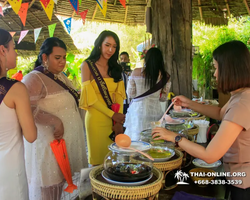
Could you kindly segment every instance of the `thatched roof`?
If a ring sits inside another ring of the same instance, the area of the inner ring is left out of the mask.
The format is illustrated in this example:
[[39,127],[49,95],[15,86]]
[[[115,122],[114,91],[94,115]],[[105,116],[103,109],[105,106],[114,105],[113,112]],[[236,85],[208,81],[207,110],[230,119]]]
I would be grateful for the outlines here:
[[[34,29],[43,27],[38,38],[35,46],[35,50],[18,50],[18,54],[24,57],[34,55],[38,55],[40,47],[42,43],[45,39],[49,37],[48,25],[56,23],[56,29],[55,27],[54,37],[57,37],[63,40],[67,46],[68,52],[77,53],[81,53],[74,44],[72,39],[56,16],[54,14],[51,21],[49,21],[46,14],[42,8],[41,9],[36,7],[31,7],[28,11],[26,22],[26,26],[24,28],[18,15],[16,15],[14,11],[10,8],[9,8],[4,11],[4,17],[0,15],[0,27],[5,29],[11,32],[16,32],[13,39],[17,42],[20,36],[21,30],[30,30],[26,36],[22,41],[23,42],[34,43]],[[30,44],[31,47],[34,44]]]
[[[43,27],[42,31],[38,39],[36,47],[37,47],[36,52],[28,52],[22,51],[21,55],[32,54],[36,54],[41,44],[49,35],[47,26],[54,23],[57,23],[54,36],[61,38],[68,46],[69,51],[78,52],[70,36],[66,31],[55,15],[61,15],[67,17],[82,18],[75,13],[68,0],[58,0],[57,6],[55,3],[52,21],[49,20],[43,9],[39,0],[23,0],[23,2],[30,2],[32,6],[29,8],[27,17],[26,26],[22,28],[22,24],[18,16],[10,9],[5,10],[5,17],[0,16],[0,27],[4,28],[10,31],[19,31],[14,37],[17,41],[21,30],[31,30],[23,41],[27,41],[31,42],[34,41],[33,29]],[[145,12],[147,5],[150,0],[126,0],[126,10],[121,4],[119,0],[107,0],[108,4],[106,17],[105,18],[97,6],[96,0],[82,0],[82,4],[79,8],[79,13],[87,9],[88,9],[86,20],[90,20],[106,22],[123,23],[130,25],[145,24]],[[193,20],[204,20],[207,24],[210,23],[216,25],[227,24],[227,16],[233,16],[235,17],[250,14],[250,0],[192,0],[192,14]],[[7,0],[0,0],[1,5],[9,6]],[[169,1],[165,0],[167,4]]]

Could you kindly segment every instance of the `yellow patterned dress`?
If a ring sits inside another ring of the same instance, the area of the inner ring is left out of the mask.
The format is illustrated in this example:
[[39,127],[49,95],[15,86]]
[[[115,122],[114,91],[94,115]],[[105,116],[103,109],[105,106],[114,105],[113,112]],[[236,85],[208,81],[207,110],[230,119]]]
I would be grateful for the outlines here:
[[[90,81],[86,81],[82,83],[82,88],[80,102],[79,106],[83,109],[87,110],[85,118],[85,123],[87,139],[88,151],[88,160],[90,164],[95,165],[102,164],[104,161],[104,159],[109,150],[108,147],[112,142],[112,141],[109,137],[112,131],[112,117],[114,112],[108,108],[99,90],[95,80]],[[124,85],[124,81],[120,81],[117,83],[114,82],[113,78],[103,78],[108,88],[110,96],[114,103],[114,96],[116,103],[120,104],[120,108],[119,113],[123,113],[123,101],[126,97]]]

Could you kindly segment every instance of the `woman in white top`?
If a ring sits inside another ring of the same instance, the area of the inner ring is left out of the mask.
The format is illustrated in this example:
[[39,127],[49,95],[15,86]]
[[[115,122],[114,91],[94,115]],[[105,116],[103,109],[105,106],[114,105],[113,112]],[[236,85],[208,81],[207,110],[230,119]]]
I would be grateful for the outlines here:
[[0,200],[10,200],[14,199],[23,200],[28,200],[28,187],[25,169],[24,154],[23,136],[25,137],[26,141],[31,143],[36,140],[37,134],[31,110],[29,96],[26,87],[20,82],[6,78],[7,71],[16,67],[16,60],[17,54],[14,49],[14,43],[9,32],[3,29],[0,29],[0,167]]
[[[143,98],[138,101],[133,101],[132,99],[132,104],[130,104],[128,111],[126,115],[126,120],[124,125],[126,128],[125,134],[130,135],[131,139],[137,141],[140,137],[140,132],[146,129],[151,127],[150,122],[155,121],[159,121],[164,112],[161,108],[160,101],[167,101],[167,96],[171,86],[170,80],[168,80],[166,85],[159,90],[154,93]],[[145,58],[145,68],[137,68],[134,70],[129,78],[127,89],[128,98],[134,98],[144,93],[155,86],[161,79],[165,82],[169,78],[169,74],[166,72],[162,54],[158,48],[152,48],[147,51]]]

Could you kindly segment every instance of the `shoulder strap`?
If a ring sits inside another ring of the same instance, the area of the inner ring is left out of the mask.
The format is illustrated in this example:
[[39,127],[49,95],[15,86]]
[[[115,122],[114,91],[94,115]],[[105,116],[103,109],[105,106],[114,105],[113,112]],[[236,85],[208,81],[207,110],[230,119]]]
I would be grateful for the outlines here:
[[89,60],[86,61],[89,67],[91,73],[96,82],[100,92],[104,100],[107,105],[108,108],[111,109],[112,103],[112,101],[109,93],[108,88],[105,82],[98,69],[93,61]]
[[170,77],[170,76],[167,72],[167,77],[165,81],[164,82],[162,78],[155,86],[154,84],[154,86],[144,93],[134,98],[133,101],[136,100],[140,100],[138,99],[144,98],[156,92],[164,87],[168,81]]
[[38,71],[42,73],[54,81],[66,90],[70,91],[69,92],[74,98],[78,107],[79,104],[78,99],[79,99],[79,95],[76,90],[75,90],[72,88],[68,86],[60,80],[52,73],[47,70],[42,66],[39,66],[34,69],[34,70]]
[[13,85],[18,82],[20,81],[18,81],[13,79],[9,79],[9,78],[4,77],[0,79],[0,104],[1,104],[5,96]]

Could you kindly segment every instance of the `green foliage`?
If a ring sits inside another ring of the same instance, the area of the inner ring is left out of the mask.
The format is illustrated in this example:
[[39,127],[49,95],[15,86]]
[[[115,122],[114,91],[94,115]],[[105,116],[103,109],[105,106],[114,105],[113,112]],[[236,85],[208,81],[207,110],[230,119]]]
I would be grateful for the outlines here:
[[[249,40],[250,32],[250,22],[248,17],[244,17],[240,18],[233,18],[229,20],[228,26],[210,26],[203,23],[197,22],[193,22],[193,46],[199,46],[199,51],[200,55],[193,58],[193,78],[198,80],[198,84],[200,91],[205,90],[205,98],[211,98],[211,90],[214,85],[211,80],[213,75],[212,70],[213,72],[213,67],[212,62],[213,60],[212,53],[215,48],[224,43],[233,40],[240,40],[246,44],[250,48]],[[199,59],[202,58],[203,62]]]

